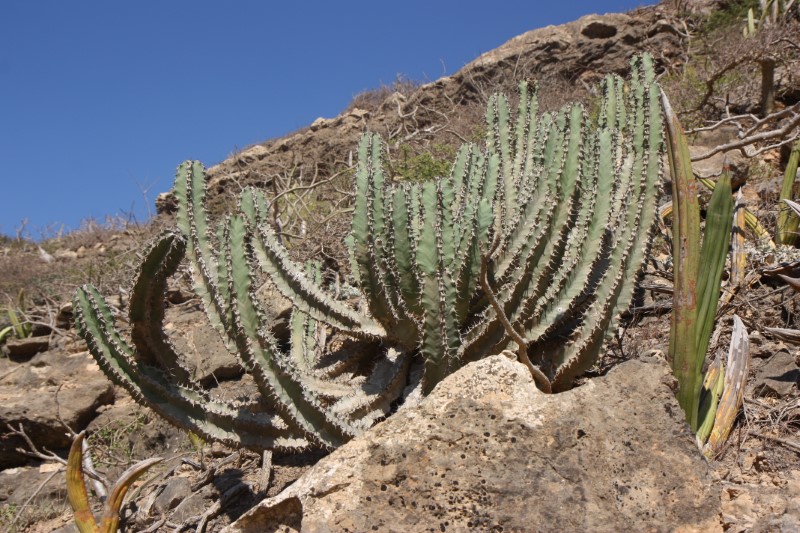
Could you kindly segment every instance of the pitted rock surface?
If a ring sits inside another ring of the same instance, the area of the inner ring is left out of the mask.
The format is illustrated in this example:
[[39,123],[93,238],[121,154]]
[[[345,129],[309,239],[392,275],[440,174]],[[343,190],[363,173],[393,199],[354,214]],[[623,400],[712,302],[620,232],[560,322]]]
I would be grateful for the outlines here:
[[419,406],[403,409],[360,438],[345,445],[320,462],[283,493],[261,503],[224,531],[231,533],[271,531],[502,531],[718,531],[719,491],[713,487],[708,467],[698,452],[671,390],[673,381],[664,362],[629,361],[578,389],[555,395],[544,395],[536,389],[525,367],[497,355],[468,366],[445,380]]

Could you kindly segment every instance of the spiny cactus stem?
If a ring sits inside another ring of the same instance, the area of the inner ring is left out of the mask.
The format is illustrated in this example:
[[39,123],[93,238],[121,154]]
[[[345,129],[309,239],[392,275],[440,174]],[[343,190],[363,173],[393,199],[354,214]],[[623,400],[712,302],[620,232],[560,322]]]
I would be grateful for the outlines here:
[[[518,349],[517,356],[518,360],[528,368],[535,382],[542,391],[548,394],[552,393],[552,388],[550,380],[547,377],[539,368],[533,365],[528,356],[528,341],[514,329],[503,310],[490,286],[488,280],[488,254],[482,254],[481,265],[481,274],[480,276],[482,287],[487,297],[497,316],[503,325],[508,334],[518,345]],[[499,242],[498,236],[496,236],[492,247],[494,248]]]
[[[488,263],[489,258],[491,258],[497,251],[500,247],[502,240],[499,232],[495,234],[490,247],[487,253],[482,258],[482,263]],[[482,265],[482,269],[483,267],[489,265]]]

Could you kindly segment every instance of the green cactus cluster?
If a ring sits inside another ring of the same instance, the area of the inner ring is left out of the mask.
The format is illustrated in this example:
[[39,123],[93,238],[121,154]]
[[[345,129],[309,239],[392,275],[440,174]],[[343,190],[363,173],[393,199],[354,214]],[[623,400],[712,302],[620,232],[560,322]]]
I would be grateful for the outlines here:
[[[422,182],[393,180],[388,174],[382,139],[368,132],[359,143],[352,230],[348,239],[353,277],[362,297],[355,307],[324,288],[318,264],[295,264],[269,224],[269,200],[259,189],[242,192],[238,212],[213,225],[204,209],[205,180],[202,164],[188,161],[178,168],[175,190],[180,205],[176,230],[164,233],[149,247],[130,295],[130,342],[115,327],[112,312],[96,289],[85,285],[76,294],[77,325],[102,369],[137,399],[174,423],[206,439],[254,449],[334,448],[359,434],[403,403],[430,392],[442,379],[470,361],[515,348],[536,375],[541,389],[557,391],[569,388],[574,378],[594,364],[617,313],[627,307],[648,247],[655,218],[663,148],[661,112],[651,57],[634,58],[629,84],[615,75],[605,78],[599,117],[590,117],[582,105],[570,105],[555,113],[539,115],[535,88],[522,82],[516,114],[505,95],[492,96],[485,116],[488,130],[484,147],[468,143],[458,151],[449,176]],[[193,284],[211,324],[258,385],[262,398],[244,403],[221,402],[195,384],[163,329],[163,290],[185,257],[190,265]],[[293,304],[288,345],[276,340],[255,290],[265,278]]]

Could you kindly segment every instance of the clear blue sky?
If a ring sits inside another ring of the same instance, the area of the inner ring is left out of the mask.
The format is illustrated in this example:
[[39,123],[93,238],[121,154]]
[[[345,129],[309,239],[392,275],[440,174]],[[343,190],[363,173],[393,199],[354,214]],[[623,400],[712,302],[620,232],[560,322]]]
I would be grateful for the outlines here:
[[[569,21],[587,13],[626,11],[647,2],[634,0],[538,2],[534,1],[406,0],[401,2],[371,1],[138,1],[45,1],[1,0],[0,11],[0,233],[13,234],[23,219],[28,219],[28,234],[35,239],[53,223],[77,229],[82,219],[132,211],[140,221],[145,220],[157,193],[170,189],[175,167],[185,159],[199,159],[209,166],[223,160],[234,151],[310,124],[316,117],[333,117],[343,110],[355,93],[393,81],[398,74],[425,82],[454,72],[479,55],[530,29]],[[149,189],[147,204],[139,189]]]

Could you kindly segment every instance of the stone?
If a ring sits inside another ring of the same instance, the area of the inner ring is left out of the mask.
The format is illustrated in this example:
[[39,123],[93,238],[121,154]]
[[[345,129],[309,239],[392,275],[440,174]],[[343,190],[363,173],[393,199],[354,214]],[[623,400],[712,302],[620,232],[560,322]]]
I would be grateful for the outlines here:
[[320,129],[328,126],[329,122],[328,120],[322,117],[318,117],[310,126],[310,131],[315,132]]
[[[713,129],[709,130],[700,131],[691,135],[691,144],[699,147],[698,152],[707,150],[725,144],[738,139],[739,130],[736,125],[728,123]],[[738,155],[743,158],[737,151],[733,151],[727,155]]]
[[36,337],[29,337],[21,339],[11,339],[6,342],[5,346],[5,350],[8,356],[12,361],[21,362],[26,361],[38,353],[46,351],[49,346],[49,337],[45,336],[40,336]]
[[787,479],[777,486],[772,483],[763,483],[756,485],[727,484],[722,492],[722,522],[724,527],[732,531],[775,532],[793,532],[800,531],[800,470],[787,471]]
[[172,519],[181,522],[195,516],[202,515],[208,509],[211,504],[212,496],[215,492],[214,487],[206,484],[200,491],[190,494],[187,498],[183,500],[176,506],[172,515]]
[[549,396],[536,389],[526,368],[499,355],[471,364],[444,380],[418,406],[402,408],[396,414],[319,462],[282,493],[260,503],[223,531],[234,533],[265,531],[422,531],[490,531],[719,531],[720,496],[671,390],[675,382],[665,362],[656,360],[624,362],[607,374],[573,390]]
[[778,351],[761,366],[757,369],[754,387],[754,394],[758,396],[770,396],[785,397],[790,395],[798,390],[798,383],[800,383],[800,369],[797,364],[794,356],[786,351]]
[[168,308],[166,314],[165,329],[175,346],[176,351],[183,359],[197,381],[204,386],[209,386],[220,380],[229,379],[241,375],[243,371],[235,356],[229,353],[219,336],[209,323],[204,312],[200,311],[186,311],[179,308]]
[[[204,312],[197,310],[188,310],[178,307],[171,307],[166,310],[164,327],[175,346],[177,352],[191,371],[197,382],[206,387],[214,385],[220,381],[236,378],[244,372],[235,355],[229,353],[216,331],[210,324]],[[257,292],[271,326],[279,328],[283,326],[282,320],[291,314],[292,304],[275,289],[263,287]]]
[[112,402],[114,398],[114,387],[102,372],[88,352],[69,354],[54,350],[35,355],[28,363],[16,363],[6,360],[0,360],[0,469],[25,464],[30,459],[14,450],[19,447],[25,448],[24,440],[10,434],[7,424],[17,428],[21,425],[30,438],[39,448],[54,451],[67,449],[72,442],[59,418],[76,432],[83,430],[94,417],[99,407]]
[[[721,175],[723,165],[727,164],[731,172],[731,176],[734,186],[738,186],[745,182],[749,171],[749,161],[737,151],[730,151],[725,153],[718,153],[708,158],[693,162],[692,167],[696,176],[703,178],[716,178]],[[716,145],[690,145],[689,149],[691,156],[698,156],[708,152],[713,149]]]
[[[52,469],[40,467],[45,465],[54,466],[56,470],[61,469],[61,465],[56,463],[45,463],[37,467],[19,467],[11,468],[0,471],[0,504],[21,507],[34,495],[40,499],[57,500],[63,497],[65,473],[57,473],[49,483],[43,484],[46,480],[52,476]],[[41,490],[37,491],[41,485]]]
[[73,311],[73,307],[72,302],[68,302],[59,306],[59,310],[58,311],[55,318],[55,324],[57,328],[66,329],[72,327],[74,316]]
[[154,505],[155,509],[161,513],[165,513],[178,505],[192,494],[191,483],[187,477],[175,477],[169,481],[155,500]]
[[55,252],[55,258],[58,260],[73,260],[78,259],[78,254],[74,251],[66,249],[61,249]]
[[158,194],[154,202],[157,214],[162,215],[168,215],[177,213],[178,207],[178,199],[172,191],[164,192]]

